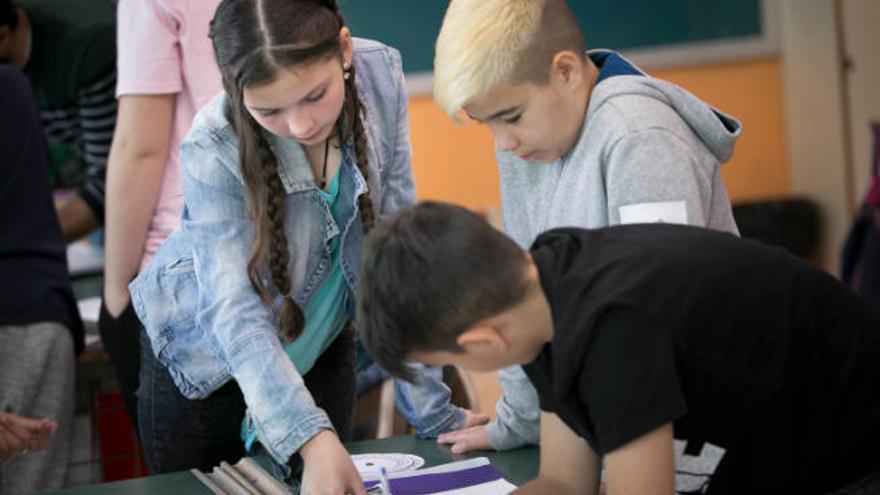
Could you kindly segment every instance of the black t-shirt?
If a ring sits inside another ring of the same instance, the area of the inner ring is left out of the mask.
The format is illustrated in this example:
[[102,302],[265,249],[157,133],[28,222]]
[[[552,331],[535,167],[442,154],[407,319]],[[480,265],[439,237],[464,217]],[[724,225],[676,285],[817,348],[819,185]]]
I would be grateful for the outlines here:
[[538,391],[542,409],[555,413],[602,456],[670,421],[674,421],[679,491],[683,480],[691,486],[681,493],[735,494],[778,493],[824,493],[880,468],[880,317],[832,277],[778,249],[706,229],[672,225],[632,225],[595,230],[557,229],[540,235],[531,248],[554,319],[554,339],[525,370]]

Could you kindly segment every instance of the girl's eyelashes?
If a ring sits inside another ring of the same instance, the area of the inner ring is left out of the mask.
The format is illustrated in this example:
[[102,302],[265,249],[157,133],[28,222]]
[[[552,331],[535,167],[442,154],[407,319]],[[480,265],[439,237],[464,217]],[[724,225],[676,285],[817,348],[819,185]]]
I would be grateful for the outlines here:
[[323,98],[326,93],[326,89],[323,89],[318,93],[314,95],[311,95],[305,98],[305,101],[310,102],[316,102]]
[[504,122],[508,124],[513,124],[517,123],[520,119],[522,115],[522,113],[520,113],[516,115],[508,118],[503,119]]
[[[326,92],[326,88],[317,93],[306,97],[302,100],[308,103],[314,103],[321,100],[325,96]],[[271,117],[279,114],[282,111],[279,109],[261,109],[256,111],[263,117]]]

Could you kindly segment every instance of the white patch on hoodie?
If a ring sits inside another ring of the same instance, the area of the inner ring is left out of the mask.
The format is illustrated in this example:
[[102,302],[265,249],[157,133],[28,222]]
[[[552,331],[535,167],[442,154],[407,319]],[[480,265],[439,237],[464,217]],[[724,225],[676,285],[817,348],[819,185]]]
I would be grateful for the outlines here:
[[621,224],[646,223],[651,223],[688,224],[688,218],[685,200],[669,201],[642,203],[622,206],[618,208]]

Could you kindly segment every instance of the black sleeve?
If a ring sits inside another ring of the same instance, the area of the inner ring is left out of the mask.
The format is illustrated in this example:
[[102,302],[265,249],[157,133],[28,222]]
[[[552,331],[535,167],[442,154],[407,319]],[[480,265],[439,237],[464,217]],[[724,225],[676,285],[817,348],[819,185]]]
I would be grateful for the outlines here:
[[606,312],[599,318],[590,338],[579,383],[580,398],[588,407],[598,446],[597,452],[604,455],[667,423],[683,416],[688,411],[676,367],[674,348],[668,332],[633,309],[615,308]]
[[[531,384],[536,390],[538,398],[540,410],[552,413],[556,413],[553,401],[552,391],[553,391],[552,381],[549,377],[547,371],[552,366],[548,363],[546,354],[543,351],[534,362],[521,366]],[[509,381],[511,386],[519,385],[514,379],[505,377],[502,373],[498,376],[502,381],[502,387],[505,387],[505,381]]]

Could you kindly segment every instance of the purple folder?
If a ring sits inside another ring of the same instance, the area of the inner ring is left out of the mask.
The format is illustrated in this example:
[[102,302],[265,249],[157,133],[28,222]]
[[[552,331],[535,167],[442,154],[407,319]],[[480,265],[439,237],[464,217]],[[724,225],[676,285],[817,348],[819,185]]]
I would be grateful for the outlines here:
[[[412,476],[389,479],[389,487],[393,495],[424,495],[439,492],[469,487],[498,480],[504,477],[494,466],[488,464],[472,468],[449,472],[419,475],[414,472]],[[367,481],[364,486],[369,490],[377,486],[380,481]]]

